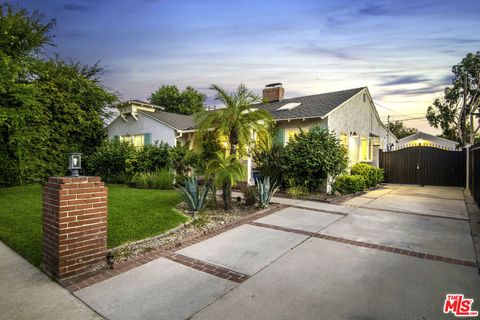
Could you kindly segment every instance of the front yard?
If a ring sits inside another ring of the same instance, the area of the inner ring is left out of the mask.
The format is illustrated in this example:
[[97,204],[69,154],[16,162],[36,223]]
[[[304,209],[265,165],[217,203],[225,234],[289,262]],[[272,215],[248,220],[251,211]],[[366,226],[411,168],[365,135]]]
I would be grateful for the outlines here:
[[[130,242],[160,234],[187,221],[187,217],[177,212],[174,207],[181,201],[180,195],[175,191],[167,191],[134,189],[121,185],[108,185],[109,191],[108,247],[112,248]],[[0,189],[0,240],[24,257],[35,266],[40,266],[42,247],[42,187],[38,185],[27,185],[25,186]]]

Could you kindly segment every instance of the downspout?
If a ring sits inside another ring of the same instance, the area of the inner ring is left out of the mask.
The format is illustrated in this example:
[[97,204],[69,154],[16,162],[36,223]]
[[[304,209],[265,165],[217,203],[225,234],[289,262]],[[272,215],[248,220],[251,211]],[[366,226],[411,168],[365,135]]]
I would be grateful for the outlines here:
[[[178,130],[179,134],[178,136],[175,136],[175,146],[173,147],[176,147],[177,143],[177,139],[181,137],[182,137],[183,133],[180,129],[179,132]],[[174,170],[174,184],[178,183],[177,182],[176,178],[177,174],[176,170]]]
[[177,136],[175,136],[175,146],[177,142],[177,139],[183,136],[183,131],[179,130],[178,133],[179,131],[179,135]]

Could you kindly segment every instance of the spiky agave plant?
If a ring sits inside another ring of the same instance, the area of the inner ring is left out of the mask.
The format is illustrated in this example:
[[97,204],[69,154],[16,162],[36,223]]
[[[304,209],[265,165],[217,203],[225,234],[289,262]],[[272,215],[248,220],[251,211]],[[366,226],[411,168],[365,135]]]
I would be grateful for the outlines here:
[[280,186],[276,186],[276,180],[271,186],[270,181],[270,177],[265,177],[262,182],[259,178],[256,179],[258,191],[259,206],[263,208],[268,206],[270,202],[273,195],[278,191],[279,187]]
[[205,187],[201,192],[200,190],[197,179],[193,177],[188,177],[185,182],[184,186],[178,185],[177,189],[181,194],[183,198],[187,205],[189,213],[194,219],[197,213],[204,208],[207,202],[206,201],[209,192],[209,188]]

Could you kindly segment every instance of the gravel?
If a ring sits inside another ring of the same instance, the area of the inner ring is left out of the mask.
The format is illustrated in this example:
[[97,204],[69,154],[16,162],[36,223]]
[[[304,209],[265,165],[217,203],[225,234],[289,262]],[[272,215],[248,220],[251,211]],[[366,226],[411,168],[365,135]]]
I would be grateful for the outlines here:
[[[131,243],[120,246],[112,249],[110,255],[110,262],[117,262],[127,260],[143,254],[155,249],[175,243],[179,243],[186,238],[198,234],[203,234],[210,230],[215,229],[245,217],[253,215],[261,210],[259,207],[249,207],[233,198],[232,201],[233,208],[226,212],[221,206],[222,204],[219,200],[217,208],[207,208],[194,219],[191,219],[186,223],[163,234]],[[177,210],[187,215],[186,205],[182,203],[177,206]]]

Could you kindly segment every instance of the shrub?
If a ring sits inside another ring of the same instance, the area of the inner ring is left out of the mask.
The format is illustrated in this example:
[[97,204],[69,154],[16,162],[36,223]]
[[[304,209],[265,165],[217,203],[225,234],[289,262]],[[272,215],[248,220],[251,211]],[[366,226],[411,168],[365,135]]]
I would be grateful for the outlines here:
[[383,183],[384,179],[384,169],[382,168],[377,168],[376,171],[376,184],[378,184]]
[[270,202],[271,198],[274,194],[277,190],[278,192],[279,187],[276,186],[276,182],[274,182],[272,186],[270,183],[270,179],[269,177],[265,177],[262,181],[258,179],[257,178],[258,198],[258,202],[260,207],[262,208],[267,207]]
[[201,145],[200,151],[197,157],[197,161],[195,165],[195,172],[198,174],[206,174],[206,167],[209,161],[216,158],[217,153],[223,150],[214,133],[212,132],[207,132],[201,141],[195,142]]
[[154,172],[150,173],[138,173],[134,175],[132,179],[130,184],[135,187],[145,189],[153,189],[168,190],[173,189],[173,185],[174,175],[166,169],[158,170]]
[[366,185],[364,177],[361,175],[342,175],[338,177],[337,176],[335,183],[335,190],[343,194],[347,194],[354,193],[359,191],[363,191],[365,189]]
[[283,179],[283,175],[282,170],[278,170],[282,167],[281,166],[282,157],[284,149],[283,145],[279,143],[274,143],[269,149],[260,147],[256,148],[253,153],[253,159],[255,163],[256,168],[261,174],[264,177],[268,176],[271,177],[272,181],[277,182],[279,185],[282,184]]
[[164,169],[169,167],[169,150],[170,148],[168,144],[163,142],[159,143],[155,141],[155,144],[149,145],[144,145],[140,148],[136,148],[136,152],[131,157],[127,158],[126,165],[127,171],[133,174],[137,173],[148,172],[153,172],[157,170]]
[[222,186],[223,194],[222,192],[222,197],[224,204],[224,209],[229,211],[232,207],[231,200],[231,189],[234,184],[242,179],[244,175],[244,169],[243,165],[239,162],[235,156],[231,155],[227,155],[221,151],[216,154],[216,158],[209,161],[206,167],[206,175],[214,180],[214,184],[217,186]]
[[372,187],[376,185],[377,183],[377,169],[374,167],[368,164],[364,163],[356,163],[351,169],[351,174],[354,175],[360,175],[364,177],[365,181],[366,187]]
[[311,190],[316,189],[326,182],[327,177],[334,178],[343,172],[347,166],[347,153],[344,147],[341,146],[339,140],[325,128],[317,126],[312,128],[308,131],[301,130],[295,137],[291,139],[285,148],[282,157],[282,168],[287,178],[294,178],[297,185],[304,185]]
[[[193,167],[195,167],[198,161],[198,155],[189,149],[188,143],[185,145],[178,145],[174,147],[169,149],[169,159],[173,169],[174,169],[177,176],[187,176]],[[181,181],[185,179],[179,177],[176,179]]]
[[104,140],[101,146],[97,150],[96,152],[86,158],[84,162],[86,164],[87,170],[90,174],[99,175],[107,182],[121,182],[125,183],[126,161],[135,155],[136,149],[131,142],[121,141],[118,138],[113,140]]
[[305,197],[308,196],[309,192],[308,188],[304,186],[294,186],[287,188],[286,192],[288,197],[295,198]]
[[199,188],[197,179],[193,177],[188,177],[185,182],[185,186],[179,186],[177,190],[180,192],[186,203],[190,214],[195,217],[198,212],[204,208],[207,202],[207,197],[209,192],[209,188],[205,187],[201,193]]
[[244,199],[247,206],[253,206],[255,205],[257,201],[258,193],[257,187],[253,186],[246,186],[241,189],[241,191],[243,194]]

